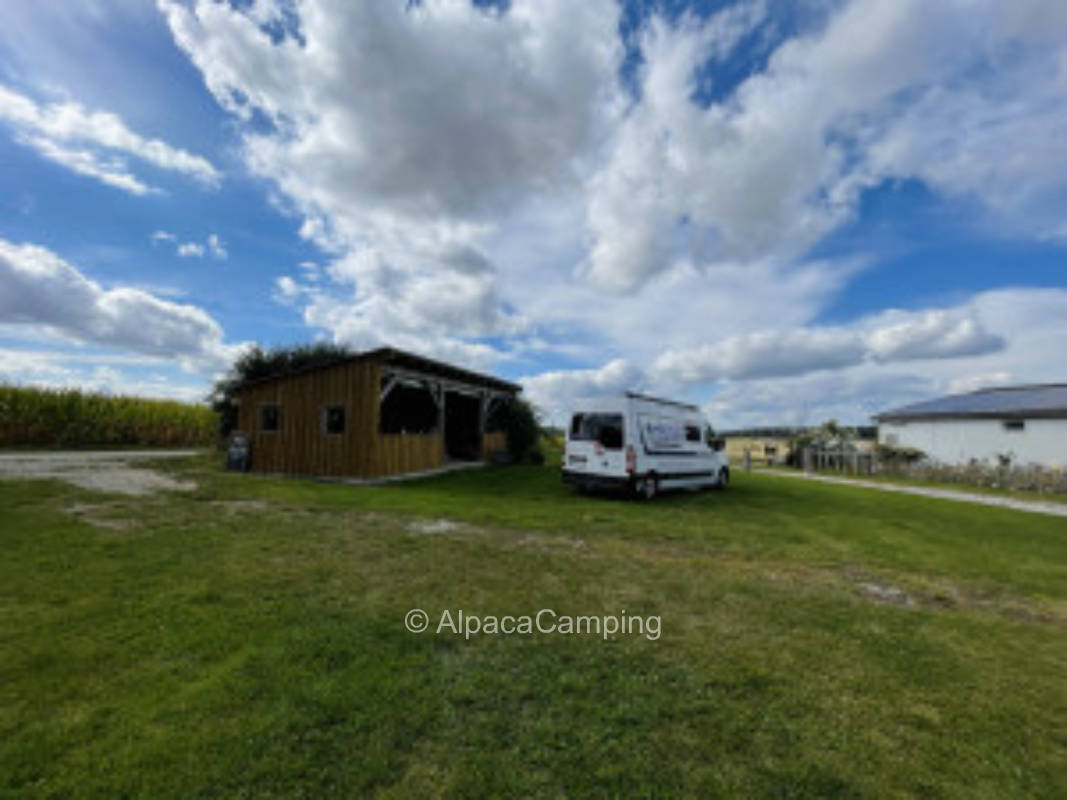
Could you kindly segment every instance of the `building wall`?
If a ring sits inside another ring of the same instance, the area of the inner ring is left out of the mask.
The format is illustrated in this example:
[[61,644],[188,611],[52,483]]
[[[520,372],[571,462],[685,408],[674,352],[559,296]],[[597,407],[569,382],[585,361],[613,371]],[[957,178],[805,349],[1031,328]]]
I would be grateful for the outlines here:
[[[381,372],[377,362],[368,359],[338,365],[249,387],[240,394],[237,431],[248,436],[251,442],[251,469],[260,472],[300,475],[342,476],[372,478],[437,468],[445,464],[445,443],[442,433],[416,434],[380,434],[379,427]],[[342,434],[325,434],[321,428],[321,411],[327,405],[346,406],[346,431]],[[259,431],[258,408],[264,404],[277,404],[280,409],[280,430],[276,432]],[[483,434],[483,458],[492,450],[506,448],[506,436],[501,433]]]
[[483,434],[482,459],[488,460],[493,451],[502,450],[507,450],[507,434],[503,432],[488,432]]
[[728,436],[726,440],[726,453],[731,463],[742,463],[746,449],[755,463],[784,463],[790,451],[790,440],[786,438],[774,437],[762,437]]
[[[238,411],[238,430],[251,438],[251,466],[254,471],[291,474],[373,477],[392,473],[385,471],[399,461],[384,462],[378,427],[378,398],[380,390],[380,374],[378,364],[370,360],[352,362],[268,382],[245,389],[240,395]],[[342,434],[333,435],[322,433],[321,410],[325,405],[344,405],[346,409],[346,431]],[[269,402],[280,406],[280,430],[276,432],[261,432],[258,423],[258,407]]]
[[380,462],[376,476],[401,474],[407,472],[415,472],[435,468],[443,465],[445,460],[444,437],[438,433],[428,434],[379,434],[380,452]]
[[[762,437],[728,436],[726,440],[726,452],[732,464],[742,463],[747,449],[754,464],[784,464],[790,455],[792,442],[791,438],[766,436]],[[868,453],[874,449],[875,442],[869,438],[859,439],[849,439],[849,446],[861,453]]]
[[904,423],[882,422],[878,427],[880,443],[894,446],[918,448],[933,460],[953,464],[966,463],[972,459],[995,462],[998,454],[1012,453],[1013,463],[1022,464],[1034,463],[1050,466],[1067,466],[1067,419],[1024,419],[1024,429],[1020,431],[1006,430],[1000,419],[966,419],[962,420],[911,421]]

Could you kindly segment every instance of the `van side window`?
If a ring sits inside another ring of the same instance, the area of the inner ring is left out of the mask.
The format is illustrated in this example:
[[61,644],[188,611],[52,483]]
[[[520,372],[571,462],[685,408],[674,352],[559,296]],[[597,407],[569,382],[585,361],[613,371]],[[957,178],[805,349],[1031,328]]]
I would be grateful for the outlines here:
[[689,442],[701,442],[701,435],[699,427],[695,426],[686,426],[686,440]]
[[708,425],[705,430],[705,441],[708,446],[711,447],[714,445],[715,438],[715,433],[713,429]]
[[575,414],[572,418],[570,429],[570,439],[579,439],[584,415],[580,414]]
[[570,437],[571,441],[595,441],[607,449],[621,449],[623,445],[623,419],[621,414],[576,414],[572,419]]

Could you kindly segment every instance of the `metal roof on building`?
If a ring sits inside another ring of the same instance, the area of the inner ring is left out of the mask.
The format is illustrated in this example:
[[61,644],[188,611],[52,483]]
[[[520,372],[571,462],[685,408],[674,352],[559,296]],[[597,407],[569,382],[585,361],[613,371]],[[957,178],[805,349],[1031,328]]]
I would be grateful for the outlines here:
[[1067,418],[1067,384],[1045,384],[983,389],[965,394],[951,395],[890,410],[874,416],[875,421],[885,421],[929,419],[977,418]]
[[287,379],[361,360],[375,360],[385,365],[412,369],[478,386],[483,386],[518,394],[523,389],[520,385],[494,376],[478,372],[389,346],[356,353],[289,372],[282,372],[242,383],[237,387],[238,391],[272,381]]

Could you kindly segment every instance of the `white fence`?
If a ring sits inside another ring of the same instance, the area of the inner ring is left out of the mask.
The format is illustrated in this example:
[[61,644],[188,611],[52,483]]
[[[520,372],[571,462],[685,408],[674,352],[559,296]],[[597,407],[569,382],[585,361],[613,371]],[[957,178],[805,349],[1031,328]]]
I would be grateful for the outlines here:
[[873,452],[863,452],[853,449],[839,449],[807,447],[802,450],[802,465],[805,472],[822,471],[834,471],[855,474],[871,474],[881,471],[878,459]]

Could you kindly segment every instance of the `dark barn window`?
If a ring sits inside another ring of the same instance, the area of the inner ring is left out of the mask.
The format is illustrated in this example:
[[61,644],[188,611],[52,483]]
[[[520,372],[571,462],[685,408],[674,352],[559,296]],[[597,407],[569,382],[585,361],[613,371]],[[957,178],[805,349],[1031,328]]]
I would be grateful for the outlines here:
[[280,407],[276,404],[264,404],[259,407],[259,432],[277,432],[280,427]]
[[398,383],[392,387],[380,405],[380,432],[384,434],[409,433],[429,433],[437,430],[439,413],[438,406],[430,392],[425,386]]
[[1025,420],[1005,420],[1003,423],[1003,428],[1007,431],[1023,431],[1025,428]]
[[346,410],[344,406],[340,405],[331,405],[323,408],[322,415],[322,429],[325,434],[343,434],[346,429]]

